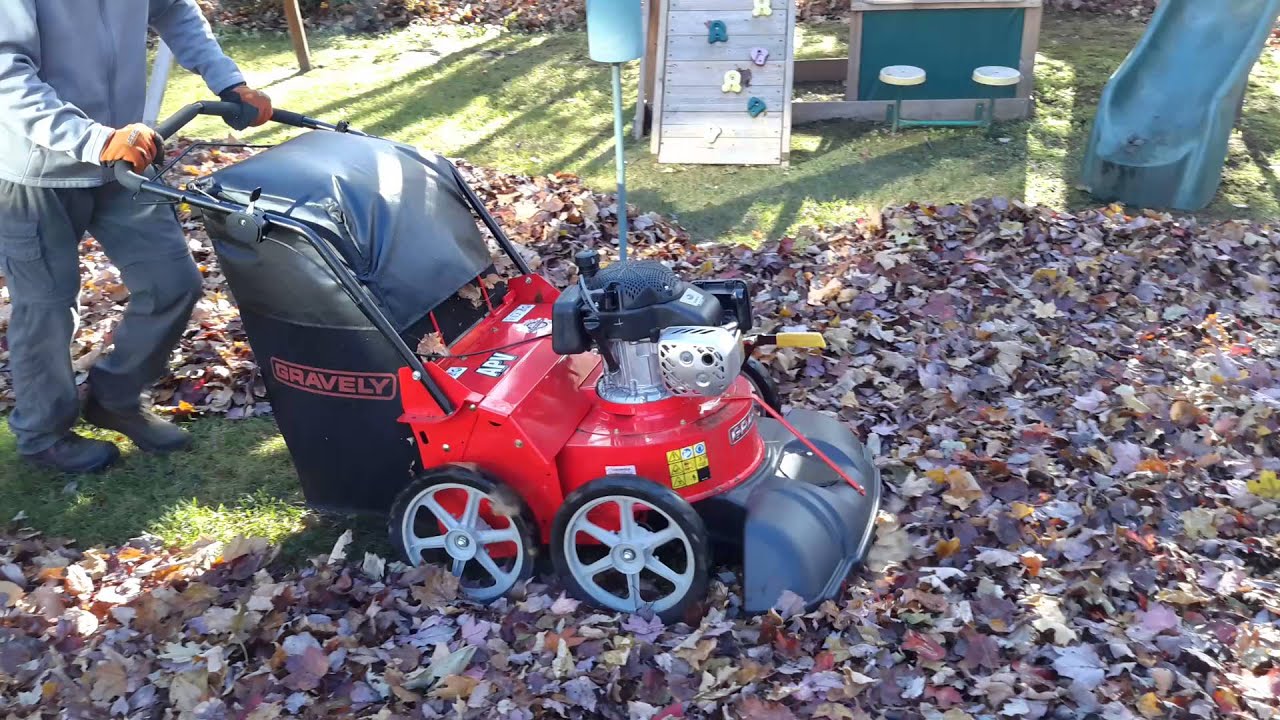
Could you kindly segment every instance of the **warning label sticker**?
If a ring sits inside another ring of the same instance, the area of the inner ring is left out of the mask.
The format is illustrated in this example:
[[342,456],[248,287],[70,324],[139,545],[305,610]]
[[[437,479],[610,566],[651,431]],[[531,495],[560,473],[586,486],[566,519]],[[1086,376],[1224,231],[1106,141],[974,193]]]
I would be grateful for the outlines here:
[[666,455],[672,488],[679,489],[691,486],[710,478],[709,462],[705,443],[699,443],[675,450],[668,451]]

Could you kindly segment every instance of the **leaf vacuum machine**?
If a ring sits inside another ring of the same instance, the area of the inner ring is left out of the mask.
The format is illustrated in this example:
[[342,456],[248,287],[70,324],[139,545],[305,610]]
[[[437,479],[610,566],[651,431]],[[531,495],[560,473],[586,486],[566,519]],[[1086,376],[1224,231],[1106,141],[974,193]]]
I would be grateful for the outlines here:
[[[144,201],[186,203],[206,226],[261,371],[275,417],[310,505],[327,511],[386,513],[392,542],[409,564],[440,563],[458,577],[464,595],[482,603],[508,595],[544,566],[573,596],[620,613],[647,609],[670,622],[705,598],[716,557],[742,569],[742,609],[765,612],[790,590],[812,605],[835,596],[869,549],[882,486],[872,455],[842,421],[811,410],[784,410],[765,366],[751,356],[758,347],[821,345],[817,333],[757,334],[749,286],[741,280],[685,280],[661,262],[630,259],[602,266],[595,250],[576,254],[577,281],[562,291],[534,272],[452,163],[439,155],[279,109],[272,120],[306,131],[180,188],[117,164],[116,178]],[[187,106],[156,128],[167,139],[200,114],[231,117],[241,106],[208,101]],[[439,351],[419,355],[422,339],[437,332]]]

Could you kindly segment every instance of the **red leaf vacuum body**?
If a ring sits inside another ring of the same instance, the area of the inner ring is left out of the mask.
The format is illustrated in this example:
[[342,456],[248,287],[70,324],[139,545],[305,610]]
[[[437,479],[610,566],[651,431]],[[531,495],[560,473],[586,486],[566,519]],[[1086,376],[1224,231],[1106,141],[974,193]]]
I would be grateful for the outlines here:
[[[869,548],[882,487],[870,453],[839,419],[801,409],[784,413],[775,386],[751,351],[770,342],[795,344],[795,337],[754,335],[749,286],[740,281],[685,281],[660,262],[635,260],[601,268],[595,251],[578,253],[578,282],[562,291],[534,273],[451,163],[435,155],[279,110],[275,120],[312,130],[180,189],[117,169],[127,187],[191,204],[203,217],[262,371],[275,416],[310,504],[323,509],[390,513],[390,539],[408,562],[441,562],[460,578],[465,594],[482,603],[506,595],[532,576],[541,557],[571,593],[616,612],[650,609],[667,619],[679,618],[706,594],[716,560],[742,566],[743,609],[765,611],[790,590],[812,604],[834,597]],[[185,109],[161,128],[166,137],[197,114],[220,114],[227,107],[213,102]]]

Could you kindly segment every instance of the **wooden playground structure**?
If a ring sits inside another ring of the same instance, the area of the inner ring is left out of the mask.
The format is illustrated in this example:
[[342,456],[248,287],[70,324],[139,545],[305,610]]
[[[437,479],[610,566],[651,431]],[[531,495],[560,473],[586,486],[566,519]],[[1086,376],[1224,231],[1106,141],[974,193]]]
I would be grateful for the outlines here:
[[[1041,27],[1044,0],[851,0],[846,57],[797,59],[793,0],[645,0],[646,52],[641,63],[634,131],[637,140],[647,133],[658,162],[732,164],[787,164],[792,124],[841,119],[883,122],[896,129],[917,126],[988,127],[996,121],[1028,118],[1033,112],[1034,69]],[[796,100],[793,94],[807,84],[823,85],[822,100]]]

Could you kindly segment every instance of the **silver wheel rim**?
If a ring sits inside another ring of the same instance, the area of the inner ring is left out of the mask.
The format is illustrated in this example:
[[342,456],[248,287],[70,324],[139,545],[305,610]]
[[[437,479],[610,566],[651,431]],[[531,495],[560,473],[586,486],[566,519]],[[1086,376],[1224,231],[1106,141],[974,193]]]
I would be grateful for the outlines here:
[[[677,605],[692,588],[696,568],[692,545],[685,531],[670,514],[627,495],[610,495],[595,499],[578,509],[568,522],[562,548],[567,567],[576,582],[593,601],[611,610],[634,612],[647,605],[660,613]],[[608,505],[616,505],[621,520],[618,532],[607,530],[587,518],[592,511]],[[639,505],[666,523],[657,532],[641,526],[635,519],[635,509]],[[617,594],[601,585],[597,578],[609,571],[621,575],[626,589]],[[655,553],[659,550],[684,552],[683,572],[677,571]],[[659,578],[673,588],[666,592],[650,592],[651,599],[644,599],[642,583],[647,579]],[[582,552],[590,548],[604,551],[603,557],[590,562],[583,561]],[[599,544],[582,545],[578,541],[579,534],[594,538]]]
[[[430,551],[444,552],[449,570],[462,581],[469,565],[479,569],[481,578],[470,583],[462,582],[461,590],[468,598],[483,602],[493,600],[505,594],[516,584],[527,561],[525,548],[516,517],[504,517],[508,524],[500,528],[491,527],[479,511],[486,501],[491,508],[501,505],[490,494],[469,485],[458,483],[442,483],[424,489],[409,503],[401,520],[401,538],[410,561],[416,566],[425,563],[424,553]],[[463,511],[457,516],[450,514],[436,497],[443,492],[462,492],[466,498]],[[423,512],[430,515],[444,531],[435,535],[420,536],[417,530],[417,521]],[[511,543],[516,549],[513,556],[501,559],[510,566],[505,568],[489,553],[489,546]]]

